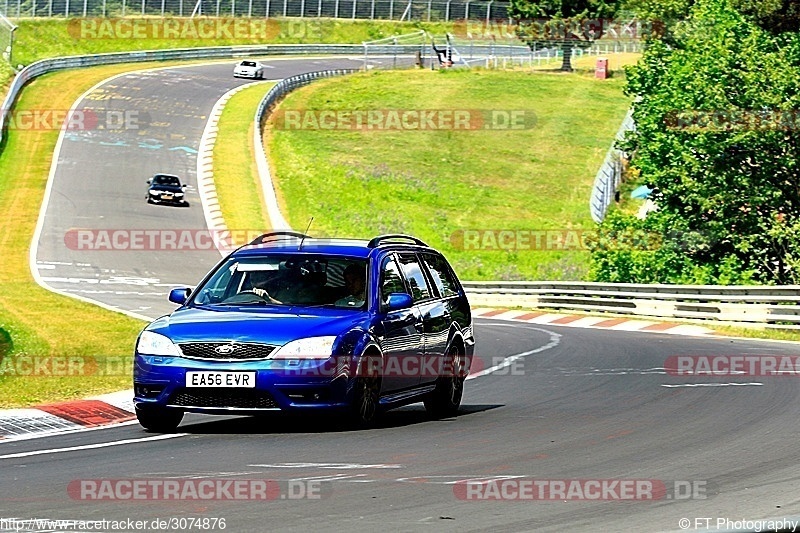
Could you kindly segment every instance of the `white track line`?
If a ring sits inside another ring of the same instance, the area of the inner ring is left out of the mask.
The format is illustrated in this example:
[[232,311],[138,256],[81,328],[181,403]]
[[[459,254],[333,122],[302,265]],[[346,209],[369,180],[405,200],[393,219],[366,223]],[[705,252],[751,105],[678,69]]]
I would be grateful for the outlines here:
[[123,440],[61,448],[57,448],[16,453],[14,454],[0,455],[0,460],[6,459],[21,458],[40,455],[44,455],[101,448],[145,442],[169,439],[181,437],[188,435],[187,433],[172,434],[160,435],[135,439],[127,439]]

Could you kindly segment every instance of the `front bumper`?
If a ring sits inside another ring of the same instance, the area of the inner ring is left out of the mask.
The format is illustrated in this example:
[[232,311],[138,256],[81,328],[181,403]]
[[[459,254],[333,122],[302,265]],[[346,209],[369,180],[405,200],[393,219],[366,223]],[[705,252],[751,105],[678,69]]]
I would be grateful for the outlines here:
[[173,194],[148,191],[148,198],[152,201],[158,203],[170,203],[183,204],[184,200],[184,195],[182,194],[179,195]]
[[[255,414],[272,411],[307,412],[340,411],[346,409],[350,404],[352,382],[349,368],[334,368],[329,362],[313,360],[304,361],[270,360],[231,362],[206,361],[177,357],[162,357],[136,354],[134,364],[134,403],[138,408],[157,407],[172,407],[186,411],[214,414]],[[256,372],[255,388],[186,387],[186,373],[194,371],[243,372]]]

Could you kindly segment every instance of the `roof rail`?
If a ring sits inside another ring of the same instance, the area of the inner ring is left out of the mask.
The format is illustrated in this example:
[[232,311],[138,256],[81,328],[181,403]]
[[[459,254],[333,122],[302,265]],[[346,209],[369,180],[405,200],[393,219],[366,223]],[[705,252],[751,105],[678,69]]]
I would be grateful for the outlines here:
[[312,238],[302,233],[290,231],[277,231],[263,234],[258,237],[249,243],[249,245],[258,245],[263,244],[270,241],[274,241],[283,238],[296,238],[300,239],[307,238]]
[[386,243],[386,241],[392,241],[396,243],[398,241],[409,241],[414,244],[421,246],[428,247],[426,243],[414,237],[403,234],[384,234],[376,237],[369,241],[368,248],[374,248]]

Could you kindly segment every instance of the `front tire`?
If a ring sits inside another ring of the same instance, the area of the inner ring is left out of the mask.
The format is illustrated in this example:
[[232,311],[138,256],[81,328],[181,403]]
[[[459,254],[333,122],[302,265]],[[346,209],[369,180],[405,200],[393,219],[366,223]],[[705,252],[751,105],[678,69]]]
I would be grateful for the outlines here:
[[447,355],[451,370],[444,376],[437,378],[436,387],[424,400],[426,410],[433,418],[440,418],[455,415],[459,409],[463,395],[464,382],[466,377],[464,357],[457,346],[453,345],[448,351]]
[[356,427],[368,427],[374,424],[378,416],[379,412],[380,378],[377,372],[377,366],[370,364],[368,359],[366,375],[359,375],[356,380],[353,387],[353,401],[349,418],[352,425]]
[[138,421],[142,427],[151,432],[166,433],[171,433],[176,429],[182,420],[184,413],[178,409],[158,407],[148,408],[135,407],[136,415]]

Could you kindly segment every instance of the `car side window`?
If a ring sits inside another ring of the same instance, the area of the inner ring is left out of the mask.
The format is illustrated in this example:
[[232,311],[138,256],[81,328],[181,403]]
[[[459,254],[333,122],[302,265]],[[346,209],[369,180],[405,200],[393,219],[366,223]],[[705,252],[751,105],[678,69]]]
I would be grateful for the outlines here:
[[454,277],[444,258],[440,256],[431,254],[423,254],[422,257],[433,281],[436,286],[441,297],[446,298],[458,294],[457,287]]
[[415,302],[431,298],[431,293],[421,267],[415,254],[400,254],[400,261],[402,270],[410,286],[412,298]]
[[395,260],[390,258],[384,262],[381,274],[381,301],[383,302],[387,301],[388,296],[393,293],[405,293],[406,291],[399,268]]

